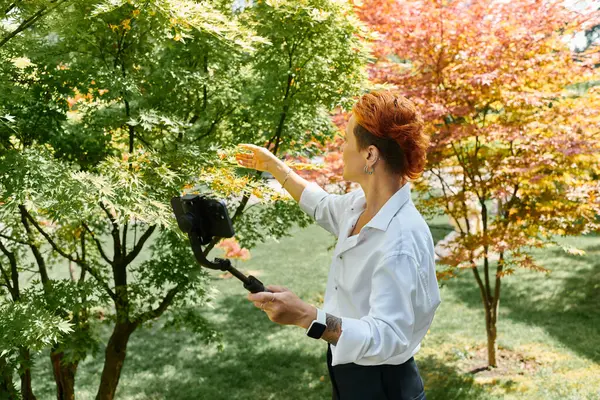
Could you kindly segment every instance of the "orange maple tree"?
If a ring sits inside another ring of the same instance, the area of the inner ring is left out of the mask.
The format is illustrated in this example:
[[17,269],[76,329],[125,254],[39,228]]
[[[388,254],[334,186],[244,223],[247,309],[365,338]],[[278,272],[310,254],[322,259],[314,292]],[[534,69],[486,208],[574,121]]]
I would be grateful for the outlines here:
[[[598,22],[598,12],[577,13],[564,7],[562,1],[513,0],[509,1],[416,1],[367,0],[356,6],[359,15],[378,35],[373,44],[376,60],[369,73],[374,82],[398,88],[421,107],[432,139],[426,173],[415,185],[421,197],[420,206],[430,212],[443,211],[452,221],[457,233],[445,240],[445,250],[440,259],[445,269],[439,271],[441,279],[456,275],[461,269],[470,270],[478,285],[485,312],[489,366],[496,366],[498,305],[501,294],[501,278],[514,272],[517,267],[547,271],[532,258],[531,249],[559,244],[557,236],[582,234],[598,228],[599,203],[600,93],[597,86],[585,91],[586,83],[598,81],[600,73],[593,67],[595,54],[583,53],[573,54],[568,45],[568,36]],[[565,248],[576,254],[576,249]]]
[[331,115],[332,121],[340,132],[324,144],[312,141],[306,145],[314,147],[317,154],[323,154],[322,161],[318,157],[312,160],[305,156],[291,156],[288,158],[294,162],[308,165],[317,163],[320,167],[312,169],[304,169],[295,171],[301,176],[309,181],[315,182],[326,189],[329,193],[345,194],[359,187],[356,183],[350,182],[343,179],[343,172],[344,166],[341,148],[344,142],[343,135],[350,113],[340,109],[336,109]]

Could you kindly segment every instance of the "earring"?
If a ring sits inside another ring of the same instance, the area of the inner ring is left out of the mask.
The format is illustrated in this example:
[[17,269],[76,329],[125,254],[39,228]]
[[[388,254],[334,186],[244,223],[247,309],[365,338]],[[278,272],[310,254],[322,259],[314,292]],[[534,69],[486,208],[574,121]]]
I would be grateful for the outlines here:
[[370,172],[369,170],[368,172],[368,165],[365,165],[364,169],[362,170],[366,173],[370,175],[372,175],[374,171],[374,166],[376,162],[380,160],[380,157],[378,157],[373,165]]

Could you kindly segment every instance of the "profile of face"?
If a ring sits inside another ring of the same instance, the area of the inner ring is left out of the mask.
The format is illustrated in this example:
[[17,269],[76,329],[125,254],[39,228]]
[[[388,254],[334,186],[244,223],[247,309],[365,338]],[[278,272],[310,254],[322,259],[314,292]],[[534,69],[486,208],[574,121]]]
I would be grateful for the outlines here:
[[370,169],[379,154],[377,148],[372,145],[365,149],[359,150],[354,133],[354,129],[356,122],[353,114],[347,122],[344,138],[345,140],[342,146],[344,168],[343,171],[343,179],[347,181],[360,183],[368,176],[364,171],[364,167],[368,164]]

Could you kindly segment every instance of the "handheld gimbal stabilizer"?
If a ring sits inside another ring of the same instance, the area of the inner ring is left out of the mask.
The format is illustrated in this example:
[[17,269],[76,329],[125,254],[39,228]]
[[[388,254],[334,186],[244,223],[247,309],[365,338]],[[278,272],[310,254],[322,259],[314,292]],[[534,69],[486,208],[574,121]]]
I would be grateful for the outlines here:
[[194,254],[199,264],[207,268],[227,271],[244,283],[244,288],[253,293],[267,291],[259,280],[251,275],[247,277],[231,265],[230,260],[218,258],[211,262],[206,259],[201,246],[210,243],[213,237],[226,238],[234,236],[234,231],[232,223],[229,217],[225,203],[222,201],[209,198],[204,195],[186,195],[182,197],[173,197],[170,202],[176,217],[179,228],[188,235]]

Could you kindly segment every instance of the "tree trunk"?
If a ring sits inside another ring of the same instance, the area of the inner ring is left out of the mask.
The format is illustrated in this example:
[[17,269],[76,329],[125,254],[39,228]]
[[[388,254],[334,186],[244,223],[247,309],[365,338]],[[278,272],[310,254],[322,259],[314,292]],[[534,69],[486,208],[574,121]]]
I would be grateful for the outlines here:
[[486,307],[486,323],[487,343],[488,363],[488,367],[497,367],[497,362],[496,358],[497,350],[497,345],[496,341],[497,337],[496,322],[496,318],[493,316],[497,313],[490,307]]
[[485,322],[487,338],[488,368],[493,367],[497,367],[497,345],[496,341],[497,337],[497,332],[496,328],[497,324],[500,292],[500,275],[503,263],[503,255],[501,252],[500,261],[496,273],[496,282],[493,296],[490,287],[490,281],[488,275],[488,262],[487,255],[484,259],[484,265],[485,283],[481,278],[474,259],[471,259],[472,270],[480,291],[481,298],[485,313]]
[[21,386],[21,395],[23,400],[37,400],[33,392],[31,382],[32,384],[31,369],[31,358],[29,350],[25,348],[20,348],[21,363],[21,367],[22,371],[20,372]]
[[68,363],[63,362],[64,352],[56,352],[52,351],[50,357],[57,389],[57,400],[74,400],[75,396],[74,389],[76,370],[77,372],[78,362]]
[[13,370],[8,365],[4,357],[0,357],[0,399],[17,400],[19,397],[18,392],[15,387],[13,381]]
[[117,322],[106,348],[105,353],[105,361],[101,378],[100,386],[96,398],[98,400],[113,400],[117,387],[123,365],[125,360],[127,344],[130,336],[137,327],[137,324],[128,322]]

